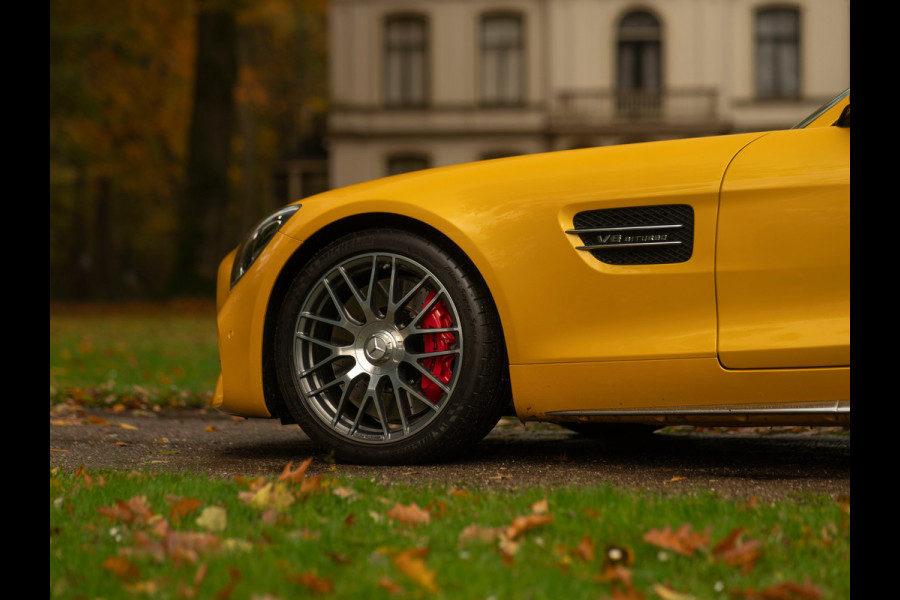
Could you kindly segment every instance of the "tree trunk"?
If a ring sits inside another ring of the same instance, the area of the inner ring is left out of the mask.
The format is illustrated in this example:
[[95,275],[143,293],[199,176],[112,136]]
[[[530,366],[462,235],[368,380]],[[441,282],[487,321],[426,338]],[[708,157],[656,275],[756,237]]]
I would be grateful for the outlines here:
[[231,139],[235,101],[234,94],[237,70],[236,47],[236,23],[234,9],[217,2],[216,7],[200,11],[197,16],[197,38],[194,101],[189,136],[189,152],[186,176],[186,188],[181,202],[179,251],[173,291],[182,294],[209,294],[214,291],[217,265],[232,241],[223,239],[222,228],[223,217],[230,194],[228,172],[231,160]]

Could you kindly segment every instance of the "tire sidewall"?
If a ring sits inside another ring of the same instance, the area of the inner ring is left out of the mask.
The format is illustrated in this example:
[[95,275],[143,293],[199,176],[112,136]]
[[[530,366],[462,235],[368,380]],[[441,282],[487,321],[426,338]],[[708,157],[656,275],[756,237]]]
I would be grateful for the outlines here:
[[[277,321],[275,357],[276,371],[286,406],[303,431],[316,442],[333,449],[337,459],[348,462],[374,464],[392,464],[431,462],[459,452],[480,440],[496,423],[503,408],[497,388],[506,380],[502,375],[506,370],[505,352],[495,311],[483,283],[440,246],[420,236],[401,230],[382,229],[345,236],[322,249],[298,273],[284,298]],[[319,279],[348,258],[374,252],[399,254],[421,264],[437,277],[451,298],[460,321],[464,350],[455,386],[440,413],[420,430],[392,442],[362,443],[334,432],[311,411],[302,397],[295,381],[294,332],[301,307]]]

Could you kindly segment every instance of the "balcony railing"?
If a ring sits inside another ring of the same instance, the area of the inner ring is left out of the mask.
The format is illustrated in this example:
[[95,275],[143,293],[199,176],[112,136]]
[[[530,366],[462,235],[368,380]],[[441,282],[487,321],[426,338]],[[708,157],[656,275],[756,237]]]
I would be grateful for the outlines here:
[[717,118],[718,92],[714,89],[697,88],[693,89],[668,89],[656,91],[632,90],[583,90],[563,92],[557,96],[551,116],[553,123],[557,125],[582,125],[665,124],[714,122]]

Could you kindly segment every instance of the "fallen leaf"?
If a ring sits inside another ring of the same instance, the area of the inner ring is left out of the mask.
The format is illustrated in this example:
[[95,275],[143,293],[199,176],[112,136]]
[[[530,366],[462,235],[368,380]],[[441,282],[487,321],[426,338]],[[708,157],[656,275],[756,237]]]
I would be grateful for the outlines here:
[[138,427],[136,427],[126,423],[123,423],[119,425],[120,428],[128,430],[138,430]]
[[428,568],[422,557],[427,554],[427,549],[421,548],[413,548],[398,553],[393,556],[392,560],[397,569],[417,585],[430,592],[437,592],[439,589],[435,581],[436,573]]
[[549,502],[546,498],[532,504],[531,509],[533,514],[547,514],[549,511]]
[[208,564],[204,563],[199,565],[193,579],[193,584],[195,588],[199,586],[205,579],[208,572]]
[[146,496],[142,495],[130,498],[128,501],[116,500],[115,505],[111,507],[99,507],[98,512],[113,521],[120,521],[145,525],[161,519],[162,517],[153,513],[147,502]]
[[663,600],[694,600],[694,596],[676,591],[664,585],[656,583],[651,586],[651,588],[656,595]]
[[785,582],[771,585],[760,591],[746,590],[742,591],[741,597],[751,600],[819,600],[824,595],[819,588],[806,580],[802,585],[792,582]]
[[691,524],[684,524],[678,530],[674,531],[668,526],[661,530],[657,529],[651,530],[644,535],[643,540],[659,547],[673,551],[686,556],[692,556],[696,550],[707,547],[709,542],[709,529],[703,532],[691,532]]
[[285,481],[295,483],[302,482],[305,476],[305,474],[313,459],[310,457],[303,461],[296,469],[292,470],[293,461],[290,461],[284,468],[277,481]]
[[175,521],[177,521],[183,518],[198,508],[203,505],[201,501],[193,498],[183,497],[175,497],[170,499],[171,503],[169,510],[169,518]]
[[244,492],[239,492],[238,497],[247,504],[255,508],[262,509],[274,508],[275,509],[283,509],[293,504],[296,499],[294,495],[284,482],[267,482],[260,487]]
[[132,581],[138,578],[140,573],[137,567],[126,558],[121,556],[110,556],[103,560],[103,568],[112,573],[121,579],[128,581]]
[[332,488],[332,493],[340,498],[345,499],[354,499],[358,495],[356,491],[351,488],[343,486],[340,486]]
[[225,508],[220,506],[208,506],[203,509],[195,522],[197,526],[207,531],[216,532],[224,531],[227,523],[227,512]]
[[299,483],[301,485],[299,492],[301,496],[321,487],[322,475],[309,478],[305,476],[307,470],[312,462],[311,457],[302,462],[297,469],[291,470],[293,461],[289,462],[284,468],[278,479],[279,482],[285,482],[295,484]]
[[492,542],[499,536],[502,530],[497,528],[490,528],[482,527],[476,524],[471,524],[463,529],[458,536],[458,545],[461,546],[466,543],[471,541]]
[[234,589],[238,584],[242,578],[241,571],[234,567],[229,565],[228,569],[229,575],[229,582],[221,589],[216,593],[215,597],[219,600],[226,600],[230,598]]
[[713,548],[713,555],[717,558],[724,561],[731,566],[738,566],[742,567],[742,572],[746,574],[754,567],[757,560],[762,555],[762,544],[757,540],[740,541],[744,529],[739,527],[734,530]]
[[421,508],[414,502],[409,505],[403,505],[397,502],[386,514],[387,517],[408,525],[429,524],[431,518],[429,512]]
[[595,556],[595,548],[590,536],[584,535],[576,548],[576,552],[579,557],[582,560],[586,562],[590,562],[594,560]]
[[513,540],[525,532],[549,523],[553,521],[553,515],[535,514],[524,516],[520,516],[515,518],[510,526],[506,530],[505,534],[508,539]]
[[215,535],[199,532],[168,529],[161,537],[155,534],[152,538],[142,531],[135,532],[133,548],[136,552],[154,557],[158,562],[167,558],[179,566],[185,562],[196,564],[201,553],[213,551],[219,547],[220,539]]
[[332,581],[328,579],[320,577],[313,573],[302,573],[304,574],[289,576],[288,579],[304,586],[315,593],[331,593],[335,589]]
[[595,576],[595,580],[602,583],[609,583],[620,582],[629,587],[631,586],[631,571],[624,566],[616,565],[614,566],[606,566],[602,572]]
[[164,582],[158,579],[152,579],[150,580],[126,583],[124,587],[131,593],[147,597],[152,597],[156,595],[164,585]]
[[394,594],[400,594],[405,592],[405,589],[397,583],[386,577],[381,577],[378,581],[379,587],[385,590],[389,593]]

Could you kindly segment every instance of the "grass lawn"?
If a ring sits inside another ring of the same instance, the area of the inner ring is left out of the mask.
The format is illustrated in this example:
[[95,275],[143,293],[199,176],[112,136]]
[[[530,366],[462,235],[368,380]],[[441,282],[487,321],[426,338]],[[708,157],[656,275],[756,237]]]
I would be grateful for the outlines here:
[[[775,503],[726,500],[713,495],[639,494],[603,485],[507,491],[430,486],[381,485],[362,478],[306,477],[303,465],[288,465],[281,477],[213,479],[193,473],[169,474],[50,471],[50,598],[197,598],[266,600],[300,598],[619,599],[841,599],[850,597],[850,501],[808,496]],[[213,309],[191,305],[168,306],[166,310],[143,307],[50,307],[50,400],[103,404],[127,403],[198,406],[209,400],[218,372]]]
[[100,405],[118,402],[138,402],[176,406],[203,406],[211,399],[219,372],[214,305],[210,302],[184,302],[164,305],[54,305],[50,312],[50,400],[73,398],[89,405]]

